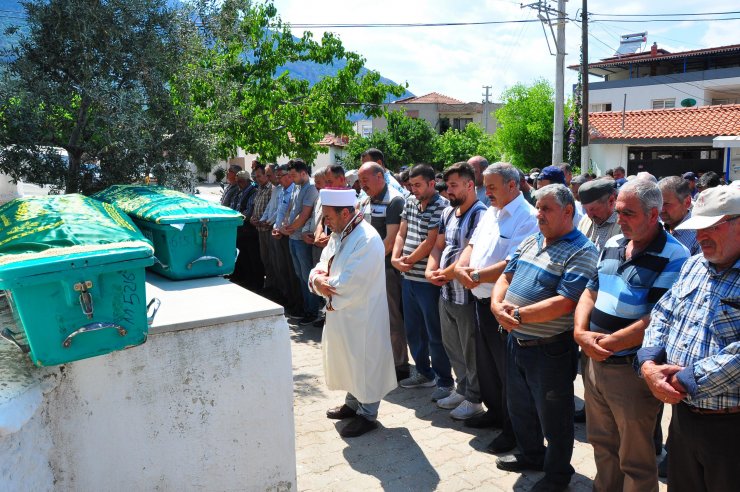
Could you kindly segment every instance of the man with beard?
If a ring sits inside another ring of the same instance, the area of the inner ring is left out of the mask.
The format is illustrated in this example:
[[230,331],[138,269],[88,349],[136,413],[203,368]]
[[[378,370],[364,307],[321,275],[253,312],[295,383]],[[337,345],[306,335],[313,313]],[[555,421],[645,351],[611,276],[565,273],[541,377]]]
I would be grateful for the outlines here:
[[430,256],[426,269],[426,278],[433,284],[441,287],[439,306],[443,344],[457,377],[457,389],[447,397],[437,401],[437,407],[451,410],[450,415],[454,420],[464,420],[482,414],[484,410],[482,405],[476,365],[475,328],[475,308],[470,292],[455,278],[454,269],[458,259],[474,232],[487,207],[477,199],[475,188],[475,173],[470,163],[460,162],[448,168],[444,173],[450,205],[443,213],[435,246]]
[[327,417],[331,419],[353,419],[339,431],[342,437],[356,437],[377,428],[377,417],[380,400],[397,385],[396,381],[388,325],[388,313],[385,289],[383,243],[375,229],[363,219],[363,213],[355,211],[356,196],[352,189],[338,190],[323,189],[320,194],[325,224],[332,230],[331,240],[322,253],[320,262],[311,270],[308,283],[311,291],[326,298],[326,322],[322,337],[322,345],[326,382],[330,390],[347,390],[344,405],[327,411]]

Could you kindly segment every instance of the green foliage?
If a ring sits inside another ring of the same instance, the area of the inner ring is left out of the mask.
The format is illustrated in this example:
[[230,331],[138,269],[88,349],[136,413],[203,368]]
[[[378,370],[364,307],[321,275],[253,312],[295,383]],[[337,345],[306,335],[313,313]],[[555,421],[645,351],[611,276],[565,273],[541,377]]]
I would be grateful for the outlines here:
[[[311,163],[320,149],[317,144],[326,133],[349,134],[352,127],[346,116],[357,111],[374,117],[383,114],[382,103],[387,93],[401,95],[405,87],[382,84],[378,72],[367,72],[361,76],[364,59],[354,53],[346,51],[337,37],[327,32],[319,42],[313,39],[311,33],[305,33],[300,39],[294,38],[289,29],[281,20],[272,2],[259,3],[248,0],[200,0],[198,7],[204,44],[207,48],[197,63],[191,63],[175,82],[173,90],[182,106],[193,106],[196,126],[207,128],[215,138],[219,153],[223,157],[234,154],[238,146],[270,162],[281,155],[299,156]],[[335,76],[324,77],[313,85],[280,68],[299,61],[341,66]]]
[[384,154],[386,160],[385,164],[387,168],[393,171],[397,171],[403,166],[409,166],[419,163],[433,164],[435,160],[434,152],[437,135],[429,123],[422,119],[407,117],[402,111],[396,111],[388,114],[387,118],[388,126],[386,131],[375,132],[368,138],[357,137],[353,138],[345,149],[346,153],[342,163],[351,169],[358,168],[360,164],[360,155],[367,149],[373,147],[380,149]]
[[501,96],[503,107],[496,112],[496,117],[500,126],[496,133],[496,139],[500,149],[507,159],[520,169],[529,169],[533,167],[543,167],[551,163],[554,104],[554,91],[549,82],[541,78],[529,86],[519,83],[508,89]]
[[[109,0],[105,2],[91,2],[84,0],[34,0],[23,4],[26,11],[26,27],[11,50],[3,54],[9,59],[0,81],[0,170],[13,178],[52,185],[70,192],[87,191],[79,169],[87,163],[99,164],[102,179],[97,186],[121,182],[130,182],[158,166],[170,173],[183,174],[188,160],[208,169],[213,161],[210,138],[198,127],[190,124],[192,117],[188,107],[173,107],[169,84],[178,70],[190,63],[189,57],[198,52],[200,44],[195,25],[185,11],[170,8],[165,0]],[[59,147],[68,154],[67,163],[60,155]]]
[[494,137],[485,133],[482,127],[476,124],[468,124],[463,131],[451,129],[437,137],[435,144],[435,161],[439,167],[445,168],[457,162],[466,161],[471,157],[477,155],[482,155],[491,162],[498,160],[499,156]]

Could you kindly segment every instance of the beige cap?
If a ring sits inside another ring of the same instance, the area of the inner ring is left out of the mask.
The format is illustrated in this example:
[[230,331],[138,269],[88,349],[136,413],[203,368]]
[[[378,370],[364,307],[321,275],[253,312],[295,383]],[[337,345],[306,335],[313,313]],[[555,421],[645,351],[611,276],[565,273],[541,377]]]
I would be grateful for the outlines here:
[[693,230],[704,229],[712,226],[719,222],[724,217],[730,215],[740,215],[740,189],[735,188],[728,186],[718,186],[704,190],[699,194],[692,208],[692,216],[687,220],[676,227],[676,229],[686,229]]

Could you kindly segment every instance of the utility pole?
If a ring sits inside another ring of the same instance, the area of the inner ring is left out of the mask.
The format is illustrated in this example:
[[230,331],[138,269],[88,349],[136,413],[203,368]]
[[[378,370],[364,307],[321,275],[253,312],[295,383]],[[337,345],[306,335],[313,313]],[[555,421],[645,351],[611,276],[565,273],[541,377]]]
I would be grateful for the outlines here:
[[581,16],[582,32],[581,91],[581,100],[582,104],[581,111],[581,119],[582,123],[581,136],[581,169],[582,173],[589,172],[590,168],[589,139],[589,107],[588,52],[588,17],[587,0],[582,0],[582,12]]
[[490,94],[490,90],[493,86],[482,86],[486,93],[483,93],[484,99],[483,101],[485,118],[484,120],[485,130],[486,134],[488,134],[489,128],[489,112]]
[[[564,103],[564,71],[565,49],[565,26],[567,14],[565,7],[566,0],[558,0],[558,6],[557,10],[546,5],[544,0],[539,0],[538,2],[521,6],[521,8],[527,7],[538,11],[538,17],[542,23],[550,53],[556,57],[555,108],[553,118],[553,146],[551,164],[556,165],[563,161]],[[557,52],[552,53],[545,25],[549,27]],[[554,24],[557,28],[557,35],[553,29]]]

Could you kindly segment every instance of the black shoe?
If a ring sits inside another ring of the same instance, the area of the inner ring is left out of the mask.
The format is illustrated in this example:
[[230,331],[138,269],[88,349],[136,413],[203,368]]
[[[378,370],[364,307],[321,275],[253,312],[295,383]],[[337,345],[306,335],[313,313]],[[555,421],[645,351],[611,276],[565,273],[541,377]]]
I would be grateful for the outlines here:
[[356,411],[344,404],[344,405],[327,410],[326,415],[329,419],[341,420],[357,416]]
[[668,456],[667,453],[659,463],[658,466],[658,476],[661,478],[667,478],[668,476]]
[[586,422],[586,418],[585,405],[582,409],[575,411],[574,415],[574,419],[573,419],[575,423],[584,423]]
[[529,460],[521,454],[512,454],[497,459],[496,464],[497,468],[506,471],[516,472],[525,471],[543,471],[543,463],[536,463]]
[[410,377],[410,370],[408,366],[397,366],[395,369],[396,376],[397,380],[397,382],[399,382]]
[[298,324],[302,326],[307,325],[311,325],[319,319],[319,317],[315,315],[306,315],[298,321]]
[[553,482],[545,477],[536,482],[530,490],[532,492],[562,492],[568,489],[568,484],[563,485]]
[[377,428],[378,426],[377,422],[368,420],[361,416],[356,416],[343,428],[339,432],[342,437],[357,437],[362,435]]
[[299,320],[305,317],[306,315],[303,311],[299,310],[291,310],[286,308],[285,311],[285,316],[290,319],[295,320]]
[[320,317],[313,322],[312,326],[316,328],[323,328],[325,324],[325,318],[321,317]]
[[464,426],[472,428],[485,428],[496,427],[501,428],[501,423],[493,415],[492,411],[488,411],[481,415],[469,418],[464,421]]
[[508,452],[516,448],[516,441],[514,437],[506,436],[502,433],[491,441],[491,443],[486,447],[485,451],[492,454],[496,454]]

